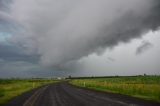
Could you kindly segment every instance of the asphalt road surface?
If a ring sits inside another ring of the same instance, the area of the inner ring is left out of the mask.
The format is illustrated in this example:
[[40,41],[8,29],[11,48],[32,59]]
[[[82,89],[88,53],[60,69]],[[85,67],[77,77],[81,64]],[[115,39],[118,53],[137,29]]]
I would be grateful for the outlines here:
[[160,103],[158,102],[144,100],[128,96],[119,94],[110,93],[106,93],[93,90],[85,89],[77,87],[74,86],[69,84],[66,82],[62,82],[60,83],[52,84],[41,87],[25,93],[21,95],[14,98],[4,105],[5,106],[160,106]]

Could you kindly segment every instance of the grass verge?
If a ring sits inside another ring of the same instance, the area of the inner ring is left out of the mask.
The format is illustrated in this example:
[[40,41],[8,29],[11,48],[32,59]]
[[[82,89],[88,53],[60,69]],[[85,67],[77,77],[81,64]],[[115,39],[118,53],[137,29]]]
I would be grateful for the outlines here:
[[2,80],[1,78],[0,83],[0,105],[2,105],[12,98],[21,94],[24,92],[28,91],[34,88],[37,88],[38,87],[46,84],[58,82],[57,80],[53,80],[41,79],[37,79],[27,80],[11,79],[4,80],[4,79]]
[[145,99],[152,100],[160,101],[160,76],[138,76],[136,77],[123,77],[105,78],[98,78],[80,79],[74,79],[70,81],[71,84],[76,85],[82,87],[84,87],[97,90],[110,92],[124,94],[128,95]]

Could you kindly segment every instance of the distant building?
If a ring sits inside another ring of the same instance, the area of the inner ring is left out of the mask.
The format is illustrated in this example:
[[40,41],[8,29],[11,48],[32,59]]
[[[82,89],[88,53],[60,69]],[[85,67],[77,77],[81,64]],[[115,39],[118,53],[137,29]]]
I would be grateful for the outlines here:
[[57,77],[58,81],[59,80],[63,79],[61,77]]

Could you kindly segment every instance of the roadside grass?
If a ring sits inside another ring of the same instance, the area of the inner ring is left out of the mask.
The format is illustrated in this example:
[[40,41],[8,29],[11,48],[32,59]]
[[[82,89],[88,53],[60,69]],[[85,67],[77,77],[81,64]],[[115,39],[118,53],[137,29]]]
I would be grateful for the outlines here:
[[2,80],[1,78],[0,83],[0,105],[2,105],[6,102],[12,98],[21,94],[24,92],[28,91],[34,88],[36,88],[43,85],[51,83],[55,83],[59,81],[58,80],[54,80],[42,79],[29,79],[31,80],[27,79],[22,80],[18,79],[8,79],[4,80],[4,79]]
[[80,79],[74,79],[70,81],[71,84],[83,87],[85,87],[102,91],[117,93],[124,94],[128,95],[145,99],[152,100],[160,101],[160,76],[139,76],[135,77],[123,77],[105,78],[98,78]]

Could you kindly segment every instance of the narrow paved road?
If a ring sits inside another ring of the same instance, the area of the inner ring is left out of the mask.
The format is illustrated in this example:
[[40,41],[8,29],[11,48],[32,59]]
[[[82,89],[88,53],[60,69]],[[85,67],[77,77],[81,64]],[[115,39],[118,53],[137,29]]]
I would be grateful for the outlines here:
[[65,82],[63,82],[61,83],[53,84],[42,87],[28,92],[23,94],[20,96],[16,97],[10,101],[6,104],[3,106],[160,106],[160,103],[151,101],[148,101],[131,97],[123,95],[110,93],[105,93],[92,90],[83,89],[78,87],[73,86]]

